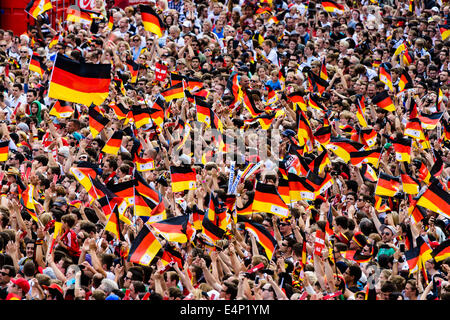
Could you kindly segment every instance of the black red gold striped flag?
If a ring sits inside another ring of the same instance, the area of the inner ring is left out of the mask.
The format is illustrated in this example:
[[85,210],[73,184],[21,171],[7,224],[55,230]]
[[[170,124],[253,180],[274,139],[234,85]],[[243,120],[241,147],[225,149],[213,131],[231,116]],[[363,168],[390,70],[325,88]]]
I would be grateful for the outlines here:
[[377,149],[370,150],[366,150],[354,152],[350,152],[350,157],[351,157],[350,161],[352,165],[357,166],[362,163],[369,163],[373,164],[375,168],[378,168],[378,165],[382,150],[382,148],[375,148]]
[[404,133],[404,135],[411,137],[418,140],[425,140],[425,136],[422,128],[422,124],[419,118],[411,118],[413,119],[409,119],[405,126]]
[[407,194],[415,195],[419,193],[420,189],[420,183],[409,175],[407,173],[401,172],[400,176],[403,188],[403,191]]
[[343,137],[331,137],[330,141],[326,147],[328,149],[334,152],[338,157],[342,159],[347,163],[351,160],[350,154],[351,152],[355,152],[359,151],[363,148],[363,144]]
[[9,141],[7,140],[5,141],[0,141],[0,162],[6,161],[8,160],[9,150]]
[[345,9],[344,5],[343,5],[331,0],[322,0],[321,3],[324,10],[331,13],[343,14],[345,10]]
[[73,102],[89,106],[92,104],[97,105],[101,105],[108,96],[111,79],[111,64],[97,64],[77,62],[62,55],[58,54],[53,69],[49,86],[48,97],[51,98]]
[[321,126],[315,130],[314,134],[314,138],[316,142],[317,140],[321,145],[325,146],[329,144],[330,143],[332,130],[330,125],[324,126],[326,125],[323,125]]
[[53,106],[48,115],[52,115],[58,118],[70,118],[74,112],[74,111],[68,102],[60,100],[57,100]]
[[370,128],[364,128],[360,130],[360,132],[361,140],[370,148],[371,148],[377,143],[377,139],[378,135],[376,131],[374,129]]
[[131,245],[128,257],[128,261],[139,264],[148,266],[162,248],[160,243],[152,232],[146,224],[142,228],[139,233],[133,241]]
[[290,172],[288,172],[289,195],[291,202],[297,202],[301,200],[308,201],[313,201],[316,197],[315,190],[313,186],[307,181],[306,177],[302,177]]
[[39,74],[41,78],[42,78],[46,69],[46,67],[43,61],[43,57],[41,57],[38,53],[34,52],[33,53],[30,59],[29,66],[29,70],[35,72]]
[[172,165],[170,168],[172,192],[181,192],[187,190],[196,190],[196,173],[195,169],[188,166],[181,166],[177,167]]
[[136,83],[138,76],[140,65],[135,62],[135,61],[131,59],[127,59],[126,62],[127,67],[130,73],[131,77],[129,81],[129,83]]
[[394,112],[395,110],[395,106],[391,98],[386,90],[383,91],[375,95],[372,100],[372,103],[376,104],[379,107],[385,110],[390,112]]
[[261,114],[264,111],[262,111],[258,109],[254,100],[252,96],[252,92],[248,90],[244,90],[243,93],[243,102],[245,107],[253,118]]
[[124,241],[124,237],[122,233],[121,226],[121,224],[118,210],[115,208],[112,213],[111,213],[105,226],[105,230],[108,231],[114,235],[117,240]]
[[411,159],[411,154],[412,144],[413,140],[411,138],[407,138],[403,137],[405,138],[400,138],[396,139],[393,141],[393,145],[395,152],[396,157],[396,161],[402,162],[406,162],[410,163]]
[[66,21],[70,21],[73,22],[87,25],[91,25],[93,20],[93,18],[89,12],[88,10],[84,10],[75,5],[74,5],[67,7],[66,14]]
[[289,215],[289,210],[286,204],[283,200],[279,194],[277,189],[275,185],[268,184],[264,183],[258,181],[256,185],[254,199],[252,207],[253,212],[264,212],[274,214],[284,218],[287,218]]
[[385,63],[382,63],[379,67],[379,77],[380,81],[387,85],[389,89],[393,92],[393,87],[391,75],[389,66]]
[[131,112],[133,117],[134,123],[137,129],[138,129],[146,125],[148,125],[152,123],[151,112],[150,108],[146,107],[142,107],[141,105],[133,105],[131,108]]
[[35,18],[36,19],[37,19],[39,15],[53,8],[51,1],[52,0],[31,0],[27,5],[25,9],[25,11]]
[[108,119],[101,114],[94,105],[90,105],[89,108],[88,115],[89,113],[89,128],[93,138],[97,138],[96,137],[103,129],[109,122],[109,119]]
[[440,214],[444,216],[450,220],[450,194],[446,191],[444,189],[437,179],[429,185],[427,189],[420,197],[417,202],[417,206],[418,205]]
[[106,143],[102,149],[102,152],[109,154],[117,154],[119,151],[122,143],[123,135],[124,134],[122,130],[117,130],[119,131],[115,131]]
[[439,25],[439,29],[442,39],[442,41],[445,41],[447,39],[450,34],[450,27],[447,23],[446,25]]
[[169,102],[175,99],[178,99],[186,97],[185,96],[183,85],[183,83],[182,82],[168,88],[168,89],[161,91],[160,95],[161,94],[167,102]]
[[399,88],[399,92],[401,92],[407,89],[409,89],[413,87],[413,83],[411,78],[407,70],[405,69],[403,69],[402,73],[400,76],[398,84]]
[[377,184],[375,190],[375,195],[381,196],[392,197],[399,191],[401,182],[399,177],[389,175],[383,172],[380,172],[379,175]]
[[450,239],[447,239],[442,242],[435,248],[433,250],[431,254],[435,261],[438,262],[442,261],[450,257]]
[[438,112],[430,114],[425,114],[427,113],[420,112],[418,116],[422,124],[422,128],[425,129],[430,130],[434,130],[439,122],[443,115],[443,112]]
[[166,219],[162,221],[156,222],[151,224],[152,228],[154,228],[158,234],[165,238],[168,241],[182,243],[186,243],[189,239],[188,237],[189,231],[187,230],[189,222],[189,215],[181,215],[183,216],[178,216]]
[[263,247],[266,255],[269,260],[272,260],[273,254],[275,250],[277,245],[276,241],[269,231],[262,225],[258,223],[249,220],[249,221],[244,222],[244,226],[245,230],[252,234],[255,238],[257,242]]
[[165,29],[165,25],[161,18],[159,16],[151,6],[147,5],[139,5],[143,26],[144,24],[144,29],[151,32],[155,34],[160,38],[161,38]]
[[[288,100],[290,100],[294,105],[295,106],[296,105],[302,110],[306,112],[307,110],[307,105],[305,100],[303,96],[304,96],[304,92],[300,91],[295,91],[293,92],[292,92],[287,95]],[[296,108],[294,108],[294,110],[295,112]]]

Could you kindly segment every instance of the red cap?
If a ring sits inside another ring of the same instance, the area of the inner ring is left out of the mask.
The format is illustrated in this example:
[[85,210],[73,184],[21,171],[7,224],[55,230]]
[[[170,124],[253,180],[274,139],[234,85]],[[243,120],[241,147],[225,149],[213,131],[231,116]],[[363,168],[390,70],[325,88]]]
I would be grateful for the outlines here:
[[26,279],[22,278],[18,278],[14,279],[14,278],[10,280],[16,285],[22,289],[23,294],[27,294],[30,289],[30,285]]

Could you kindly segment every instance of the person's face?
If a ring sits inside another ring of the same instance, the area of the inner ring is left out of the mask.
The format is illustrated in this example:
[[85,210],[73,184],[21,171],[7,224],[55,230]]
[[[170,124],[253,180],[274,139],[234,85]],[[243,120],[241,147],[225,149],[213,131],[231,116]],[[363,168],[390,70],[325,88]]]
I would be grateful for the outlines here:
[[392,241],[393,235],[391,231],[389,229],[385,228],[382,232],[382,241],[384,242],[388,242]]
[[31,92],[27,92],[26,96],[27,100],[27,101],[28,104],[33,103],[31,102],[35,100],[35,97],[33,93]]
[[411,284],[407,283],[405,286],[405,296],[409,298],[413,297],[414,296],[414,292],[413,288]]
[[11,277],[9,273],[10,271],[8,269],[2,268],[0,272],[0,285],[2,285],[2,286],[9,283],[11,278]]
[[264,300],[274,300],[274,294],[272,286],[270,284],[266,284],[261,288],[262,292],[261,295],[263,299]]
[[130,288],[131,291],[131,284],[132,274],[131,272],[127,272],[126,276],[124,278],[124,282],[123,287],[126,288]]
[[32,258],[34,255],[34,244],[30,243],[26,245],[26,253],[27,257]]
[[12,282],[9,282],[8,285],[7,292],[10,293],[15,294],[20,296],[22,291],[21,288]]

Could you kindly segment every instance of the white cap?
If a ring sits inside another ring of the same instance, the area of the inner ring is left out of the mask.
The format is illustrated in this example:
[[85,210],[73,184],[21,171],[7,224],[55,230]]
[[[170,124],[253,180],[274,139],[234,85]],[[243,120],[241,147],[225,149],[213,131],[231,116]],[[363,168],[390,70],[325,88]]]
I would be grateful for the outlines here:
[[187,27],[191,27],[191,22],[187,20],[185,20],[182,25],[182,26]]

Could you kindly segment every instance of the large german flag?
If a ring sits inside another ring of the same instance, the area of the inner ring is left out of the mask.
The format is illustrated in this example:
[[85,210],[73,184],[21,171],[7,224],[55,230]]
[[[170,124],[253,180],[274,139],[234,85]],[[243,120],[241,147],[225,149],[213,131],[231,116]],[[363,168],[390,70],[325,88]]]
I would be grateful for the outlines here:
[[35,72],[39,74],[42,79],[44,73],[46,69],[46,67],[43,61],[43,57],[41,57],[38,53],[34,52],[33,53],[30,59],[29,66],[29,70]]
[[183,85],[183,83],[179,83],[177,84],[172,86],[165,90],[160,93],[164,98],[167,102],[169,102],[175,99],[184,98],[185,96]]
[[442,261],[450,257],[450,239],[447,239],[439,244],[432,252],[431,254],[435,261],[438,262]]
[[379,175],[377,184],[375,190],[375,195],[381,196],[392,197],[399,191],[401,182],[399,177],[392,176],[387,174],[383,172],[380,172]]
[[187,190],[196,190],[196,174],[195,169],[188,166],[178,166],[180,167],[171,166],[170,169],[171,178],[172,186],[172,192],[181,192]]
[[418,181],[406,173],[402,172],[401,172],[400,176],[402,181],[403,191],[407,194],[415,195],[419,193],[420,189],[420,185]]
[[345,9],[344,5],[342,5],[334,1],[330,0],[325,0],[321,2],[323,9],[327,12],[333,13],[342,14],[344,13]]
[[109,122],[109,120],[101,114],[95,106],[91,105],[89,108],[89,128],[93,138],[95,138],[103,129]]
[[408,164],[411,160],[412,139],[408,138],[401,138],[393,141],[393,144],[396,156],[396,161],[403,162],[408,162]]
[[144,29],[151,32],[155,34],[160,38],[161,38],[165,29],[165,26],[162,20],[159,16],[153,9],[153,8],[147,5],[140,5],[140,10],[143,26],[144,24]]
[[350,161],[352,165],[357,166],[363,162],[365,163],[369,163],[373,164],[375,168],[378,168],[379,160],[381,155],[382,149],[383,148],[376,148],[378,149],[359,151],[350,153],[350,157],[351,157]]
[[9,141],[7,140],[5,141],[0,141],[0,162],[6,161],[8,160],[9,150]]
[[155,229],[158,234],[162,236],[168,241],[176,242],[181,243],[186,243],[188,240],[186,233],[186,227],[188,223],[189,215],[184,215],[180,216],[173,217],[159,222],[152,223],[151,226]]
[[117,154],[120,149],[122,142],[123,134],[124,134],[122,130],[119,130],[114,132],[110,138],[106,143],[102,149],[102,152],[109,154]]
[[101,105],[108,96],[111,79],[111,64],[102,64],[80,63],[72,60],[62,55],[58,54],[54,65],[49,87],[48,96],[51,98],[63,100],[90,106],[92,104],[97,105]]
[[31,0],[27,5],[25,9],[25,11],[35,18],[36,19],[37,19],[39,15],[53,8],[52,5],[51,0]]
[[58,118],[70,118],[72,115],[74,111],[68,102],[60,100],[57,100],[50,111],[49,114],[54,116]]
[[443,112],[438,112],[431,114],[426,114],[421,112],[418,116],[422,124],[422,128],[425,129],[430,130],[434,130],[437,125],[442,117],[443,116]]
[[[319,77],[320,76],[311,71],[309,71],[308,74],[308,80],[312,89],[312,92],[315,92],[319,94],[320,95],[322,95],[325,90],[328,86],[328,81],[325,80]],[[318,109],[321,110],[323,109]]]
[[279,194],[275,185],[267,184],[258,181],[256,185],[254,199],[252,207],[253,212],[264,212],[274,214],[284,218],[287,218],[289,215],[289,210],[287,206]]
[[132,243],[131,246],[128,257],[128,261],[139,264],[148,266],[162,247],[158,240],[150,230],[148,226],[144,225],[137,236]]
[[270,233],[264,226],[258,223],[251,221],[244,222],[245,231],[246,230],[255,237],[256,241],[264,248],[266,255],[269,261],[272,260],[273,254],[275,250],[277,243],[273,236]]
[[395,111],[395,107],[391,98],[386,90],[385,90],[375,95],[375,97],[371,101],[379,107],[385,110],[390,112],[394,112]]
[[444,190],[442,186],[437,179],[429,185],[427,189],[422,195],[417,202],[417,205],[424,207],[434,212],[441,214],[450,220],[450,194]]

